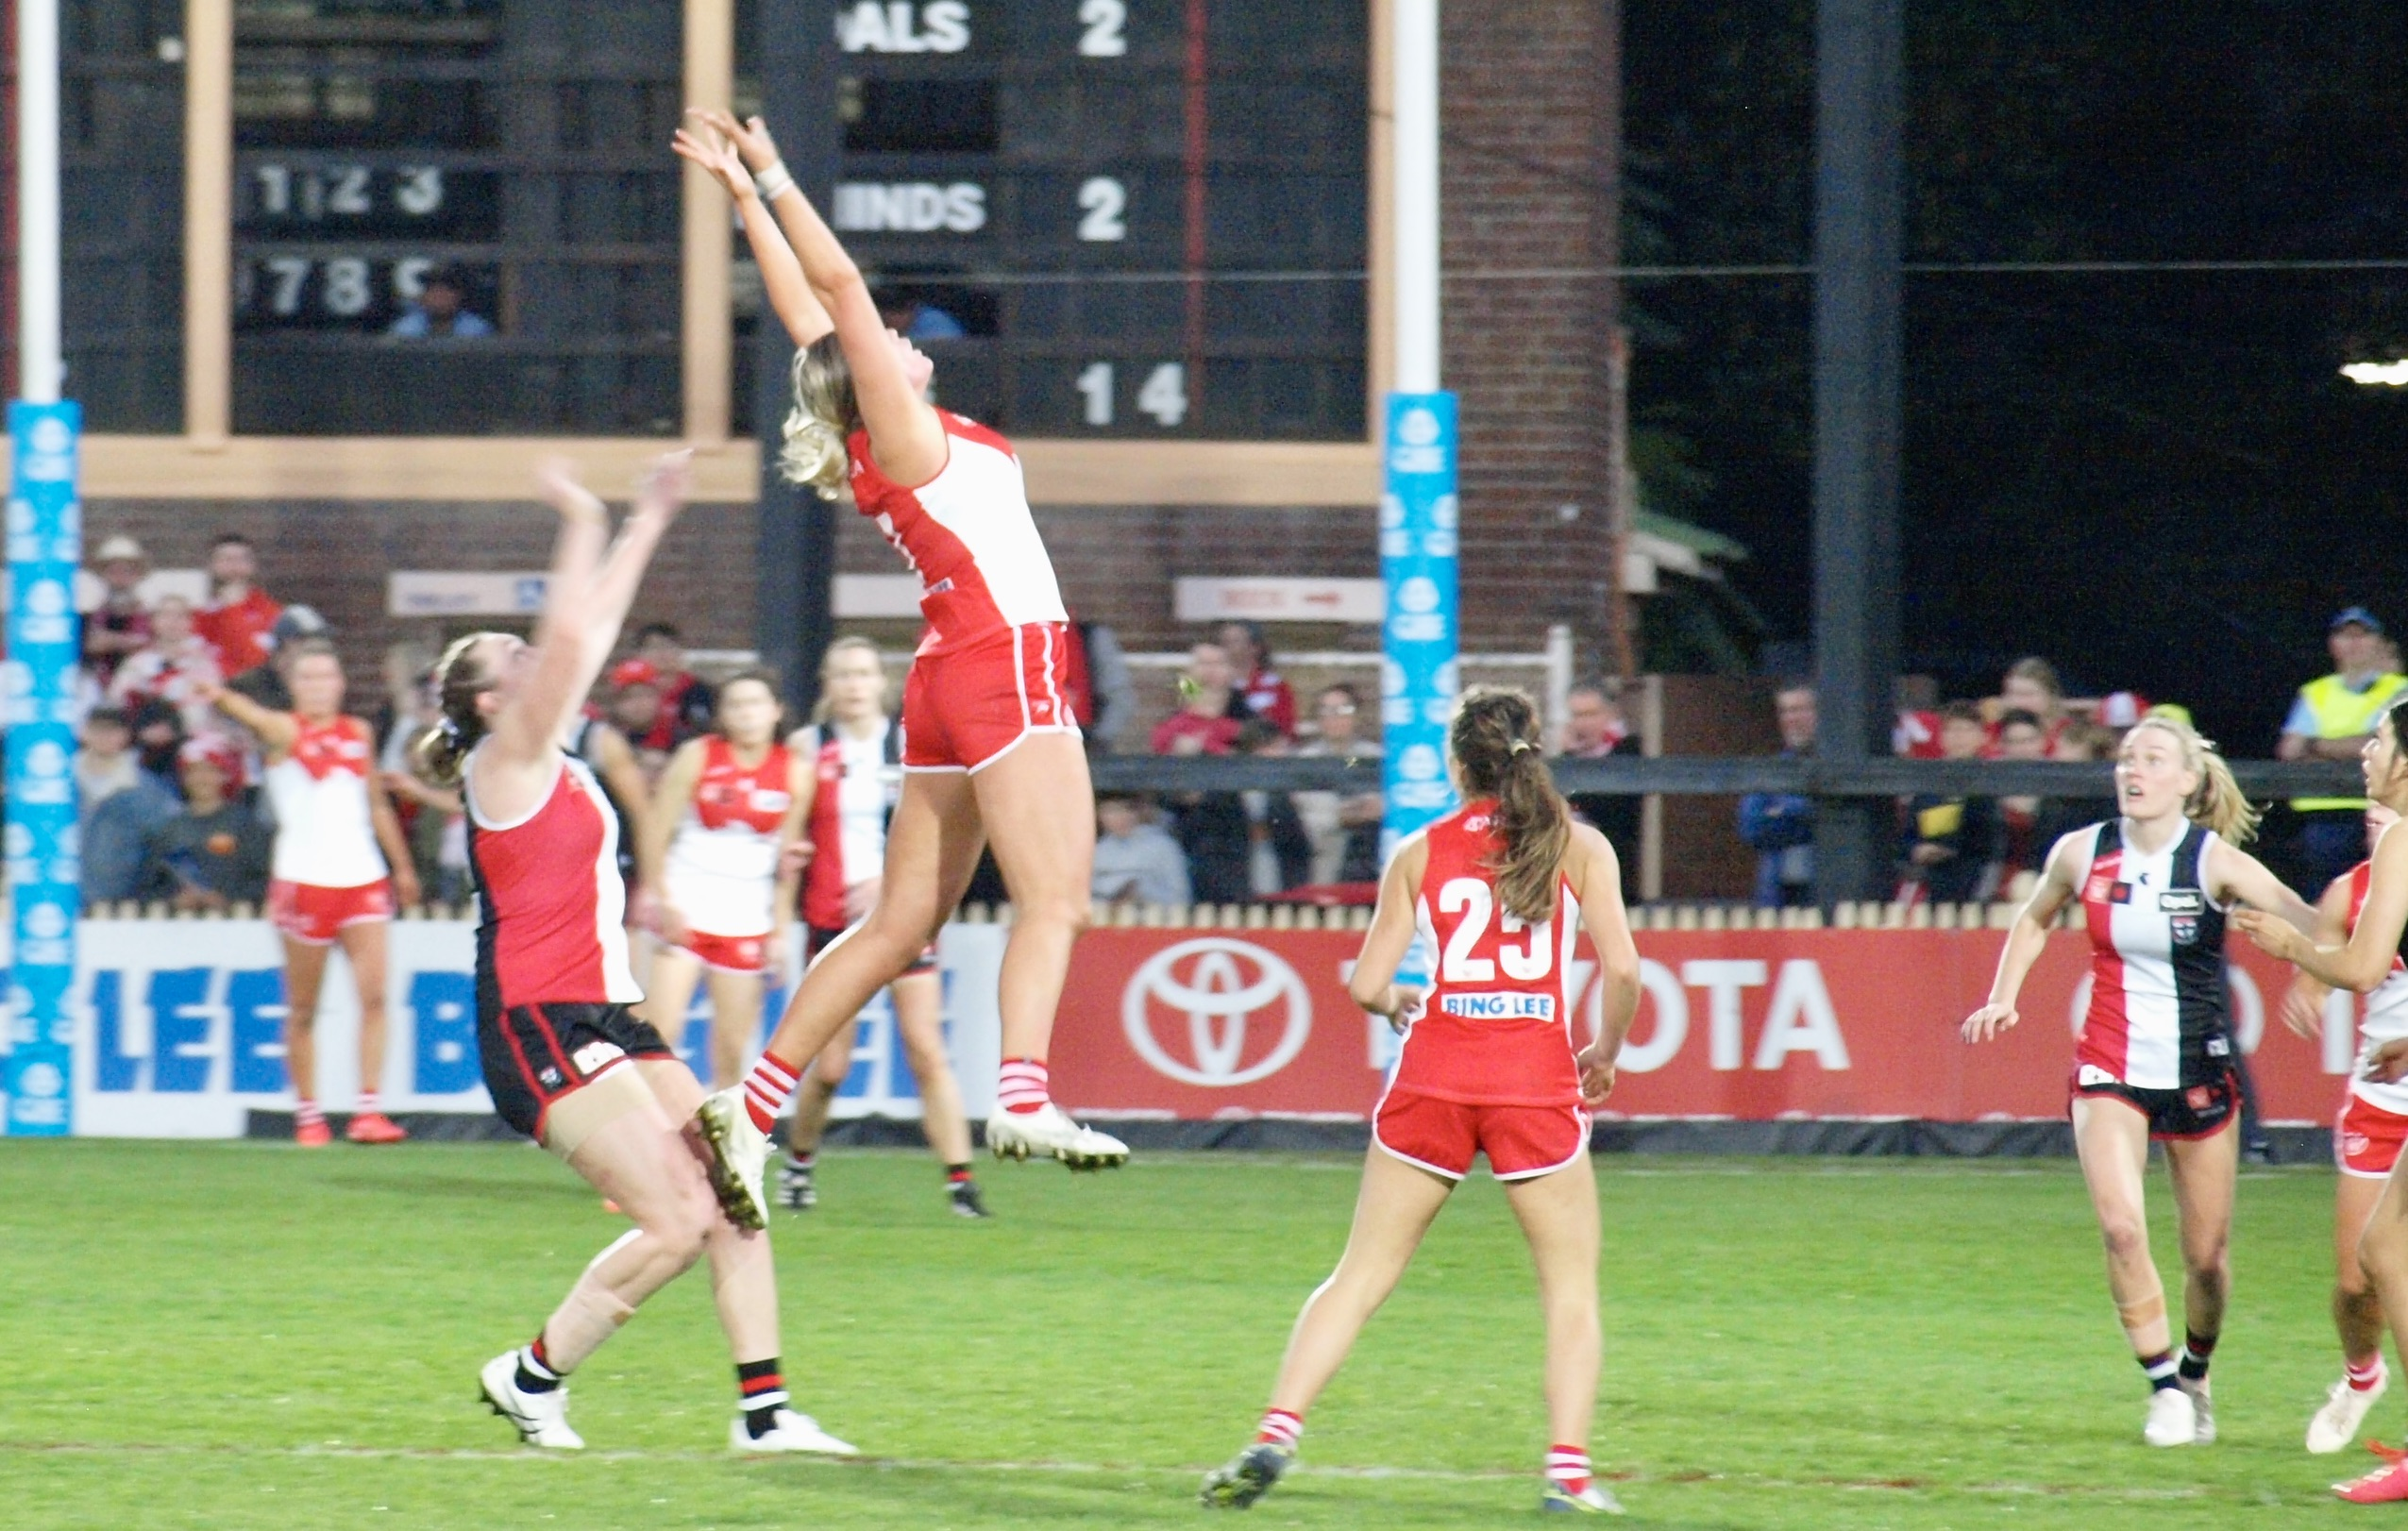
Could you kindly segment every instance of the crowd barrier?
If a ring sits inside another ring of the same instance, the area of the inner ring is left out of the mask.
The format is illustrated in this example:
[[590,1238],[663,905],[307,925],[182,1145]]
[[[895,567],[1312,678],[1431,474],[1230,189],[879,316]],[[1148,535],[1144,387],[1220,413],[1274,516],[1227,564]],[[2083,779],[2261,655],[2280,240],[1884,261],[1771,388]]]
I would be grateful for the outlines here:
[[[2085,947],[2074,932],[2055,934],[2022,995],[2022,1025],[1987,1047],[1963,1044],[1957,1025],[1986,993],[2008,909],[1844,907],[1829,925],[1810,911],[1648,910],[1638,915],[1643,998],[1604,1123],[2044,1123],[2063,1119],[2073,1036],[2088,986]],[[1397,1038],[1349,1003],[1343,987],[1367,911],[1251,905],[1241,909],[1112,909],[1081,943],[1058,1018],[1051,1060],[1058,1098],[1096,1119],[1189,1124],[1362,1123],[1376,1102]],[[239,1136],[250,1113],[289,1110],[278,938],[261,920],[88,919],[68,1012],[75,1030],[74,1124],[77,1133],[116,1136]],[[384,1105],[403,1113],[487,1113],[473,1035],[472,926],[458,918],[405,918],[393,925]],[[2290,971],[2236,943],[2229,966],[2236,1030],[2270,1122],[2313,1125],[2330,1120],[2355,1047],[2355,1001],[2336,995],[2313,1040],[2291,1034],[2277,1019]],[[949,1043],[974,1119],[989,1109],[1000,1044],[994,993],[1009,911],[969,910],[940,939]],[[883,997],[863,1016],[856,1063],[838,1103],[839,1116],[916,1119],[919,1102]],[[321,1102],[338,1113],[353,1102],[358,1072],[350,984],[337,959],[321,1018]],[[1593,1018],[1600,995],[1584,944],[1572,975],[1582,1013]],[[699,1058],[709,1012],[700,998],[673,1042]]]

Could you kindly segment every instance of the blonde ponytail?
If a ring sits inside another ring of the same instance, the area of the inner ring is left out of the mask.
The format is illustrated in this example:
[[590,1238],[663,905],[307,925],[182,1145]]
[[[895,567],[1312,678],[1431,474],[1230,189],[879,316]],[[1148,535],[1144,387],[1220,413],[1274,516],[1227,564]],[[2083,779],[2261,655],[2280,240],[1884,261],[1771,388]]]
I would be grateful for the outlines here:
[[488,732],[488,725],[476,701],[494,682],[478,660],[476,650],[482,641],[497,634],[476,631],[453,642],[440,657],[434,674],[442,715],[437,724],[422,732],[412,748],[411,757],[416,774],[430,784],[446,789],[459,788],[465,758]]
[[823,499],[835,500],[842,496],[849,480],[849,436],[859,425],[859,413],[849,366],[833,333],[797,351],[791,372],[793,405],[783,424],[779,463],[782,475],[790,482],[810,487]]
[[2200,783],[2184,804],[2184,816],[2236,847],[2246,845],[2255,834],[2263,813],[2245,797],[2230,766],[2213,741],[2201,737],[2189,723],[2165,714],[2154,713],[2144,716],[2131,732],[2154,728],[2176,739],[2186,768],[2197,772]]
[[1467,795],[1496,799],[1495,825],[1505,849],[1489,869],[1495,877],[1500,900],[1508,911],[1534,925],[1555,917],[1557,885],[1571,839],[1570,808],[1557,788],[1540,748],[1537,705],[1524,692],[1477,686],[1462,695],[1450,729],[1449,742]]

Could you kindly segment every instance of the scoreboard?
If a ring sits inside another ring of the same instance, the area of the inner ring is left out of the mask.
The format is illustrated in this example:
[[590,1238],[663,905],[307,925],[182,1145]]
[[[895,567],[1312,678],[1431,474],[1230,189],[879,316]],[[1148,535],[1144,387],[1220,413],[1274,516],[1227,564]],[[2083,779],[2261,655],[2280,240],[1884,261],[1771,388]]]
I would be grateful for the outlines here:
[[825,116],[807,124],[772,123],[785,141],[817,130],[833,141],[810,161],[836,168],[825,212],[874,281],[889,315],[927,338],[945,403],[1025,435],[1360,441],[1366,432],[1368,7],[1358,0],[864,0],[834,7],[834,93]]

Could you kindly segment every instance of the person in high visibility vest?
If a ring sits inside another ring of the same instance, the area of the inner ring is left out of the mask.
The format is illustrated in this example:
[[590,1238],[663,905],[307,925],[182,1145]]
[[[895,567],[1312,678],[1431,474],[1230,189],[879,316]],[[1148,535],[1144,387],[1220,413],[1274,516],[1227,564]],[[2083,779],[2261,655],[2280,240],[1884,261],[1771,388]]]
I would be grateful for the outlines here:
[[[2353,605],[2337,614],[2329,625],[2328,642],[2336,671],[2300,687],[2284,725],[2277,754],[2283,760],[2355,761],[2383,712],[2408,689],[2408,680],[2392,664],[2383,624],[2367,608]],[[2292,807],[2300,816],[2303,886],[2319,891],[2363,858],[2365,799],[2352,798],[2293,799]]]

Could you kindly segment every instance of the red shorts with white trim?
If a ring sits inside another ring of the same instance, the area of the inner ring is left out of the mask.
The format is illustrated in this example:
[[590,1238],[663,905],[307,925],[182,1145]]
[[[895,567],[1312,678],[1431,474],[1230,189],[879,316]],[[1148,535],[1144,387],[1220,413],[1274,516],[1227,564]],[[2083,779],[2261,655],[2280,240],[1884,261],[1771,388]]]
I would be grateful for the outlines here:
[[1391,1156],[1456,1181],[1467,1174],[1475,1152],[1485,1152],[1494,1178],[1504,1181],[1532,1178],[1567,1166],[1588,1150],[1591,1121],[1586,1111],[1572,1105],[1541,1106],[1465,1103],[1391,1089],[1381,1101],[1373,1119],[1373,1142]]
[[744,936],[723,936],[689,929],[680,947],[699,959],[709,968],[742,974],[756,974],[765,970],[771,936],[766,934]]
[[1061,623],[1028,624],[975,645],[926,653],[915,659],[905,683],[901,717],[904,769],[975,771],[995,761],[1032,733],[1078,733],[1064,681],[1068,627]]
[[2334,1152],[2336,1166],[2342,1174],[2356,1178],[2380,1180],[2387,1178],[2400,1155],[2404,1139],[2408,1141],[2408,1117],[2389,1112],[2351,1093],[2346,1099],[2334,1127]]
[[271,881],[268,891],[268,910],[272,923],[286,936],[307,945],[324,946],[335,943],[342,929],[355,924],[391,921],[396,908],[393,885],[390,879],[352,887],[332,888],[283,881]]

